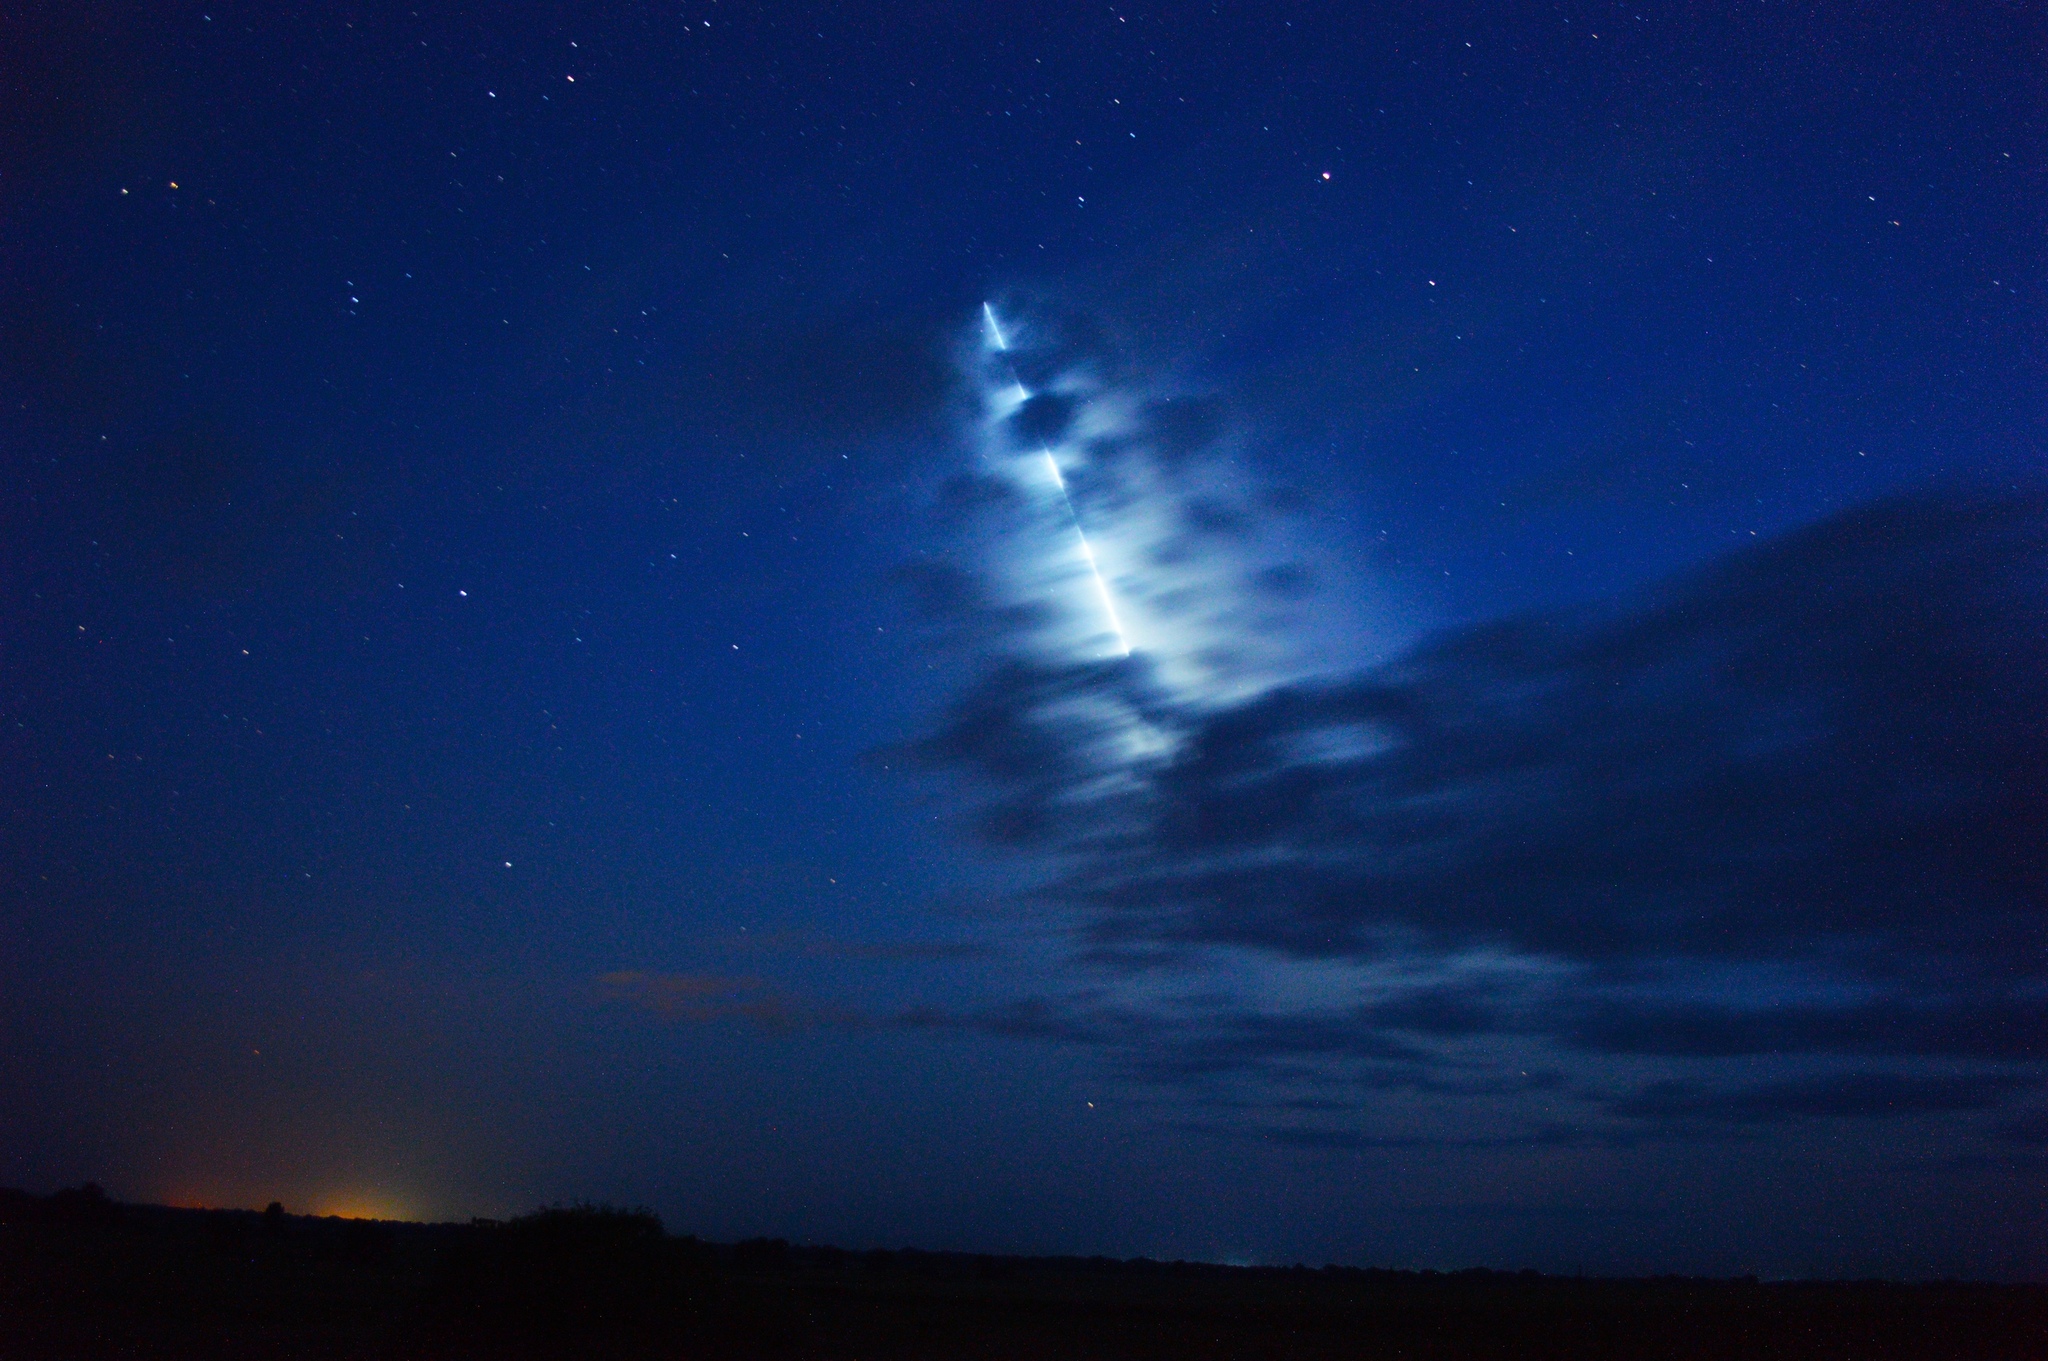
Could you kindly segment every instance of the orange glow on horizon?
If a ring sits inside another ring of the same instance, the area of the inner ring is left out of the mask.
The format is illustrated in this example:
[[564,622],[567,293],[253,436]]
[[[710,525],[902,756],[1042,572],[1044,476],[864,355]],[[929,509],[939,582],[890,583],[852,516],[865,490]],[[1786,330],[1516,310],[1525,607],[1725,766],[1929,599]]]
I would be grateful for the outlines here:
[[319,1197],[309,1208],[295,1211],[289,1204],[286,1211],[325,1217],[359,1220],[411,1220],[416,1216],[403,1202],[375,1191],[342,1191]]
[[295,1199],[287,1188],[266,1196],[232,1191],[212,1193],[181,1186],[139,1197],[172,1208],[194,1210],[239,1210],[260,1211],[273,1200],[280,1202],[287,1214],[360,1220],[388,1220],[409,1221],[419,1218],[416,1207],[405,1198],[373,1189],[339,1190],[317,1194],[305,1199]]
[[194,1193],[175,1191],[161,1194],[158,1202],[170,1208],[194,1210],[231,1209],[246,1207],[220,1204],[213,1198]]

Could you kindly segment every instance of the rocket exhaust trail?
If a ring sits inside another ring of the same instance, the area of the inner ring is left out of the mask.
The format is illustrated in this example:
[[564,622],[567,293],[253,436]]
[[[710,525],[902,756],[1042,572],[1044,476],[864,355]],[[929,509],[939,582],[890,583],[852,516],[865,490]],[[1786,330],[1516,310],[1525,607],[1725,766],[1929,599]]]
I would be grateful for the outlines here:
[[[1109,624],[1116,638],[1121,656],[1131,656],[1131,647],[1115,607],[1114,602],[1070,495],[1057,461],[1049,447],[1041,441],[1041,451],[1065,507]],[[1007,353],[1009,348],[991,306],[985,302],[983,308],[985,325],[990,342],[998,353]],[[1028,398],[1031,394],[1016,373],[1015,365],[1010,364],[1010,374],[1013,384]]]
[[1048,448],[1042,448],[1042,452],[1073,524],[1082,554],[1087,563],[1108,621],[1117,638],[1122,657],[1130,656],[1131,648],[1090,544],[1082,527],[1056,460]]

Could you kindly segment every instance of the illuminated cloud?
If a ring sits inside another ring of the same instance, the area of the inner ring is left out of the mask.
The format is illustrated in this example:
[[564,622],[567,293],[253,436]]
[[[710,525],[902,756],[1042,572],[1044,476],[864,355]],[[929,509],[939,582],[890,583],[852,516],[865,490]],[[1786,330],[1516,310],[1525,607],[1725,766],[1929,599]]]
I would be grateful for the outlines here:
[[[979,836],[1040,857],[1040,898],[1067,915],[1069,986],[952,1013],[922,1011],[912,1021],[1095,1046],[1161,1081],[1238,1079],[1350,1092],[1509,1093],[1548,1081],[1602,1129],[1703,1128],[1781,1119],[1990,1108],[2039,1084],[2048,1054],[2044,825],[2034,810],[2048,766],[2048,649],[2039,626],[2048,508],[2033,496],[1916,496],[1850,511],[1603,611],[1509,619],[1432,637],[1389,659],[1358,581],[1332,572],[1300,518],[1274,508],[1216,420],[1192,417],[1086,351],[990,310],[978,359],[977,473],[953,499],[975,563],[949,593],[984,666],[910,753],[980,791]],[[1058,465],[1131,645],[1123,657],[1086,571],[1046,460]],[[1735,1080],[1715,1064],[1791,1062]]]
[[[955,536],[952,560],[912,571],[913,583],[936,615],[952,622],[989,667],[959,716],[980,705],[1006,717],[976,733],[956,723],[912,752],[931,764],[977,763],[1038,772],[1039,815],[1141,790],[1149,772],[1174,759],[1193,723],[1284,685],[1353,665],[1385,649],[1392,633],[1371,611],[1343,546],[1304,515],[1301,498],[1262,478],[1243,456],[1219,404],[1121,375],[1078,321],[1012,315],[985,304],[967,362],[977,406],[968,436],[973,465],[945,481],[934,509]],[[1039,817],[1003,831],[1004,812],[993,808],[985,828],[1006,841],[1032,835]]]

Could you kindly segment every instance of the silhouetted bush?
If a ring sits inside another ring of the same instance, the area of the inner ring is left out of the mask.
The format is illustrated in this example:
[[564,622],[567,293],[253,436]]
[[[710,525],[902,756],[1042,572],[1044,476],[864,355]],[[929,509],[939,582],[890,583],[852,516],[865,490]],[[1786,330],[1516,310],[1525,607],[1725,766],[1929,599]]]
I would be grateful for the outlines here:
[[649,1211],[583,1205],[547,1208],[502,1224],[474,1224],[464,1231],[458,1246],[449,1254],[429,1312],[467,1331],[531,1333],[602,1332],[650,1319],[663,1312],[686,1260],[667,1240],[660,1219]]
[[237,1255],[246,1250],[251,1230],[251,1217],[241,1212],[218,1212],[206,1221],[207,1238],[216,1251],[229,1255]]
[[733,1250],[733,1265],[741,1271],[775,1274],[786,1273],[791,1267],[790,1246],[785,1239],[755,1238],[736,1243]]
[[347,1221],[343,1227],[340,1242],[340,1255],[343,1260],[360,1265],[379,1265],[387,1261],[392,1254],[393,1238],[391,1229],[386,1225],[370,1221]]
[[50,1209],[59,1218],[86,1221],[106,1220],[114,1212],[115,1206],[98,1183],[89,1181],[78,1186],[61,1189],[50,1196]]

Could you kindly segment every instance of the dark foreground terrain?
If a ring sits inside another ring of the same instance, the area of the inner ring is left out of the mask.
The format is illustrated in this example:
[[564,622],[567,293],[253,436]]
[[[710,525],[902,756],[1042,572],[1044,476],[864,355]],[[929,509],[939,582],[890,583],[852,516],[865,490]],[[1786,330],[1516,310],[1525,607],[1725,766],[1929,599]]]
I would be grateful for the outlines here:
[[1568,1358],[2048,1358],[2048,1287],[1967,1284],[1771,1283],[1687,1279],[1586,1280],[1478,1271],[1446,1274],[1324,1268],[1232,1268],[1195,1264],[794,1248],[775,1240],[721,1246],[666,1235],[654,1216],[606,1209],[550,1210],[505,1223],[421,1225],[117,1204],[88,1187],[42,1197],[0,1190],[0,1357],[644,1357],[825,1358]]

